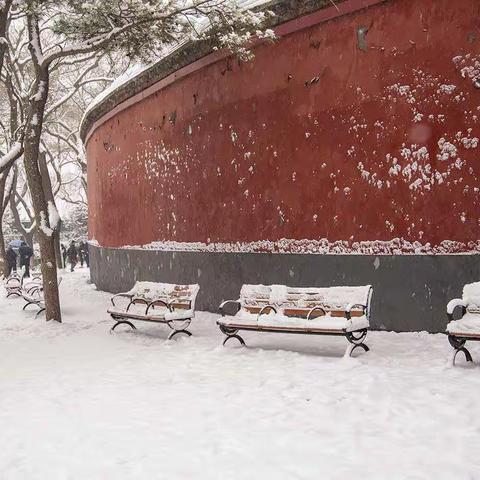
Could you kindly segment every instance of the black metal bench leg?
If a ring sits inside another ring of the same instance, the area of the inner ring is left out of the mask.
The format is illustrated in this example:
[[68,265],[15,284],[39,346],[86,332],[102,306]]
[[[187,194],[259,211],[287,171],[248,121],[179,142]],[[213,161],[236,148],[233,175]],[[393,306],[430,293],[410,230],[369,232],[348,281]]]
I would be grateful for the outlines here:
[[192,333],[185,329],[181,329],[179,330],[175,330],[170,333],[168,337],[168,340],[170,340],[174,338],[177,334],[184,334],[188,336],[188,337],[192,336]]
[[371,349],[363,342],[367,334],[367,329],[357,332],[347,332],[346,335],[347,340],[352,344],[348,346],[345,355],[352,356],[352,353],[358,348],[360,348],[367,352]]
[[358,348],[362,348],[365,352],[368,352],[370,350],[368,346],[367,345],[363,343],[361,343],[357,344],[349,345],[348,350],[349,348],[349,356],[352,356],[353,352]]
[[246,345],[243,339],[239,334],[238,336],[238,329],[228,327],[223,325],[219,325],[219,327],[221,331],[226,337],[223,342],[223,346],[225,346],[228,341],[233,338],[238,340],[239,342],[242,346],[246,346]]
[[240,335],[236,334],[232,334],[234,335],[227,335],[223,343],[223,346],[225,346],[227,342],[231,339],[237,339],[242,346],[246,346],[246,345],[243,339]]
[[36,313],[35,317],[37,317],[46,310],[44,309],[46,308],[40,307],[40,310]]
[[23,310],[24,310],[29,306],[33,304],[37,304],[34,302],[27,302],[22,309]]
[[459,338],[453,335],[448,335],[448,339],[450,344],[454,349],[455,352],[454,352],[452,364],[455,365],[455,363],[456,357],[459,352],[462,352],[465,356],[467,362],[473,362],[473,359],[470,353],[466,347],[464,346],[466,342],[466,339]]
[[117,326],[122,325],[120,324],[125,324],[129,325],[132,329],[136,330],[135,324],[134,326],[133,323],[130,322],[125,320],[120,320],[122,321],[117,321],[117,322],[110,330],[110,332],[113,332]]
[[453,359],[453,365],[455,365],[455,361],[456,357],[459,352],[463,352],[465,356],[467,362],[473,362],[473,359],[470,353],[467,348],[463,347],[460,347],[460,348],[455,349],[455,351]]

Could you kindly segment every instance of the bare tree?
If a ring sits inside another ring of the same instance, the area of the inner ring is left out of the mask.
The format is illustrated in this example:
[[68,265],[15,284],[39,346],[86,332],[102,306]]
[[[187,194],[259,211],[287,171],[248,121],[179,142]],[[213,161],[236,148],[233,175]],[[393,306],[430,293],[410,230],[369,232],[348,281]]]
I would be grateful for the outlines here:
[[32,74],[32,82],[26,103],[21,142],[16,142],[13,152],[0,160],[0,172],[23,147],[24,166],[32,204],[40,249],[46,311],[46,319],[61,321],[61,314],[55,260],[55,232],[58,227],[59,215],[48,191],[48,185],[42,177],[42,165],[40,159],[42,138],[46,118],[49,114],[48,104],[52,71],[60,64],[84,65],[95,53],[124,52],[127,56],[145,58],[151,53],[181,40],[186,36],[216,42],[219,46],[228,48],[243,58],[250,58],[249,50],[243,46],[253,35],[271,37],[271,31],[260,31],[267,14],[240,10],[234,0],[151,0],[147,2],[140,0],[112,0],[108,2],[99,2],[95,0],[26,0],[21,4],[28,35],[28,64]]

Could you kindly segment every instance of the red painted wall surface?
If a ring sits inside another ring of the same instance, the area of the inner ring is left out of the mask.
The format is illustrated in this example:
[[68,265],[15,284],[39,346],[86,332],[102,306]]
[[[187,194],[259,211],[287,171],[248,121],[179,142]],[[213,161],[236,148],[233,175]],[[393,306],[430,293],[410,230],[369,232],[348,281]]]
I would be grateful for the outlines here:
[[[388,241],[399,238],[429,246],[441,252],[479,250],[480,125],[480,89],[474,87],[474,79],[480,75],[480,2],[476,0],[394,0],[286,35],[273,44],[256,47],[254,62],[243,64],[228,58],[203,68],[130,106],[93,130],[87,144],[90,217],[90,236],[104,246],[139,245],[157,241],[223,243],[289,239],[327,239],[331,242]],[[357,28],[368,27],[366,52],[358,48]],[[449,246],[444,240],[460,242]]]

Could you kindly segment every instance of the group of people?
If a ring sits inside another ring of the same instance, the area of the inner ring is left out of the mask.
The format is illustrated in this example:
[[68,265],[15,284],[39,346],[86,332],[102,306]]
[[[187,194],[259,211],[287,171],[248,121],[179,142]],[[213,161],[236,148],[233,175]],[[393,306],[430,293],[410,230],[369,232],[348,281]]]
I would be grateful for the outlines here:
[[66,268],[67,260],[70,265],[70,271],[73,272],[76,265],[79,261],[82,268],[85,263],[88,268],[89,266],[89,259],[88,244],[82,241],[81,240],[77,248],[76,242],[72,240],[67,248],[64,244],[61,244],[63,261]]
[[[10,244],[6,251],[6,258],[9,275],[17,271],[17,266],[19,262],[20,270],[24,268],[24,277],[30,277],[30,270],[31,260],[34,254],[33,248],[24,241],[23,240],[17,250],[16,245]],[[89,258],[88,245],[86,242],[80,241],[78,245],[72,240],[67,248],[64,244],[61,244],[62,255],[64,267],[67,268],[67,260],[70,265],[70,271],[72,272],[79,261],[82,268],[84,264],[89,268]]]
[[10,244],[6,251],[6,257],[9,275],[13,272],[17,272],[17,259],[19,256],[19,260],[20,269],[25,268],[24,277],[30,277],[30,267],[31,259],[34,253],[32,248],[24,241],[22,241],[18,250],[18,254],[15,250]]

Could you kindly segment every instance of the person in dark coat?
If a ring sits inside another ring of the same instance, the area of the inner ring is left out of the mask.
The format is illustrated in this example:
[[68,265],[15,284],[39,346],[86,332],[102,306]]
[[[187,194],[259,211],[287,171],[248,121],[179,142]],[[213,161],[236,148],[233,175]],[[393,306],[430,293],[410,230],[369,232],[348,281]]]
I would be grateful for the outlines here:
[[82,268],[85,260],[84,255],[84,242],[82,241],[80,241],[78,249],[79,259],[81,266]]
[[73,272],[76,264],[78,260],[78,251],[74,241],[72,240],[68,249],[67,250],[67,257],[69,262],[71,266],[71,270],[69,271]]
[[6,257],[8,269],[8,275],[10,275],[14,270],[16,273],[17,267],[17,255],[16,253],[11,246],[9,246],[6,251]]
[[64,244],[62,242],[61,247],[63,263],[63,267],[66,268],[67,252],[67,250]]
[[84,256],[87,268],[89,268],[89,251],[88,244],[86,241],[84,244]]
[[25,270],[24,277],[30,277],[30,262],[31,258],[33,255],[33,250],[27,243],[23,241],[19,249],[20,261],[20,268],[25,267]]
[[82,268],[85,261],[87,268],[89,267],[89,259],[88,244],[85,242],[81,241],[79,245],[79,251],[80,261]]

